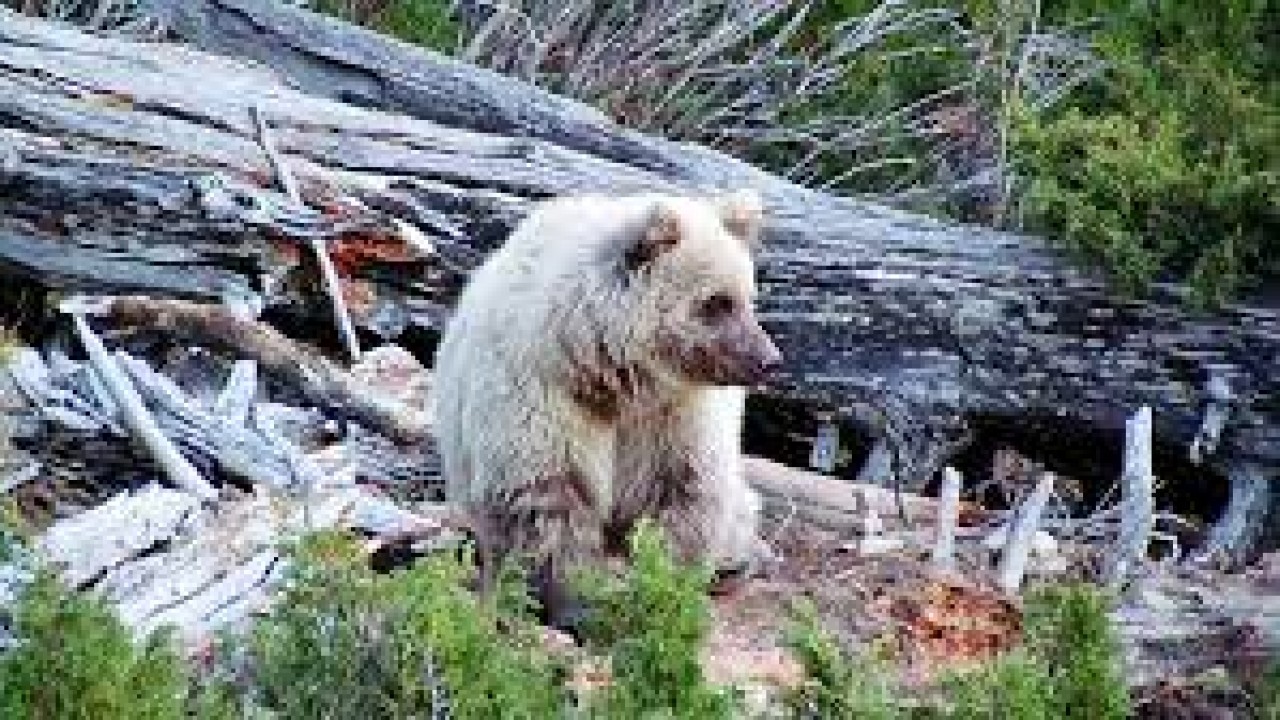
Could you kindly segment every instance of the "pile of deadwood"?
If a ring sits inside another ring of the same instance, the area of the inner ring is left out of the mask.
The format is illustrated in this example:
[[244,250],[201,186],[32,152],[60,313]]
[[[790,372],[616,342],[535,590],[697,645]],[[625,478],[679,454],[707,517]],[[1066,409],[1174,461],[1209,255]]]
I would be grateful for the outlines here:
[[[943,637],[935,656],[999,650],[1025,583],[1084,577],[1122,590],[1116,614],[1136,682],[1216,666],[1247,667],[1280,644],[1280,568],[1272,567],[1280,522],[1280,311],[1260,301],[1192,315],[1182,287],[1158,285],[1147,299],[1122,298],[1035,238],[948,224],[802,188],[721,154],[620,129],[592,108],[271,0],[148,0],[170,35],[163,41],[101,38],[0,10],[0,320],[11,332],[0,378],[0,490],[38,531],[34,548],[74,586],[102,593],[139,632],[170,623],[190,642],[246,620],[269,603],[287,562],[280,543],[307,529],[342,526],[363,532],[373,555],[430,551],[457,538],[467,519],[443,502],[426,409],[431,351],[461,284],[537,199],[563,194],[756,188],[766,199],[768,221],[759,263],[762,317],[788,358],[782,377],[752,402],[748,449],[792,460],[798,442],[808,471],[753,457],[747,471],[767,502],[777,567],[719,606],[724,628],[753,628],[754,639],[721,637],[724,648],[759,653],[768,602],[800,590],[824,599],[828,619],[844,621],[852,639],[890,627],[917,651]],[[986,617],[990,631],[940,621],[969,612]],[[0,602],[20,578],[0,571]]]

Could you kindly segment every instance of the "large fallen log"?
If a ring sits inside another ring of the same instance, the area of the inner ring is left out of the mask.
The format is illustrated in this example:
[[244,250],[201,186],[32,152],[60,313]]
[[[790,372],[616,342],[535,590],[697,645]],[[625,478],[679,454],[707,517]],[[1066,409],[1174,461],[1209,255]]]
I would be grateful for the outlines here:
[[[0,274],[44,287],[261,303],[274,318],[317,318],[327,311],[303,245],[319,234],[334,256],[356,324],[367,337],[403,341],[429,360],[431,343],[466,275],[538,198],[566,193],[755,186],[767,199],[769,222],[759,267],[764,317],[787,357],[787,368],[770,392],[850,419],[894,448],[893,472],[908,484],[921,485],[966,440],[968,428],[1004,423],[1038,431],[1039,453],[1079,427],[1118,448],[1125,418],[1143,404],[1152,407],[1159,466],[1195,451],[1219,477],[1251,477],[1237,499],[1254,507],[1232,515],[1257,519],[1212,535],[1222,551],[1274,546],[1265,510],[1278,505],[1275,478],[1280,472],[1280,313],[1273,307],[1234,306],[1205,317],[1186,313],[1180,287],[1160,286],[1149,300],[1123,300],[1035,238],[946,224],[800,188],[718,153],[625,132],[591,109],[497,76],[268,0],[153,0],[179,38],[210,51],[251,58],[256,64],[173,45],[94,38],[72,28],[0,13]],[[300,215],[272,186],[269,163],[255,139],[251,107],[261,108],[314,213]],[[431,248],[406,246],[392,219],[408,222],[430,240]],[[1229,411],[1216,449],[1202,419]]]

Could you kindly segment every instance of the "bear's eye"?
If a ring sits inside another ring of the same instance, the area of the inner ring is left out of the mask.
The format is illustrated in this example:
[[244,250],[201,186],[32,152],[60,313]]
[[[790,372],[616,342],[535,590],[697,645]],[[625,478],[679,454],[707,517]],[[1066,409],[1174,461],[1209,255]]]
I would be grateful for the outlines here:
[[704,300],[700,308],[700,315],[705,319],[709,321],[713,321],[725,318],[733,313],[736,305],[735,300],[729,293],[717,293]]

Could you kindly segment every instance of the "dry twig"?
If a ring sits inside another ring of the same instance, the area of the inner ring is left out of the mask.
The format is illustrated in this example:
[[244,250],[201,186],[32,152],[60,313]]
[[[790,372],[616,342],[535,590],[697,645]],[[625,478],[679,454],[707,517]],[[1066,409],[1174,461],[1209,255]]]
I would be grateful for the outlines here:
[[[324,284],[332,305],[338,330],[351,361],[356,363],[361,355],[359,345],[342,290],[340,280],[323,240],[312,237],[309,244],[323,275]],[[304,204],[295,177],[281,158],[259,105],[250,105],[250,111],[260,143],[283,189],[292,201],[300,206]]]

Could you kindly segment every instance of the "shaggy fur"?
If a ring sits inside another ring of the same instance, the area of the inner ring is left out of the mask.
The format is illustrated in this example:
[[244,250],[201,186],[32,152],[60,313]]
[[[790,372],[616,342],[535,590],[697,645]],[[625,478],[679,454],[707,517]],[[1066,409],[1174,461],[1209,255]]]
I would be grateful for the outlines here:
[[562,582],[568,569],[617,551],[637,519],[647,515],[658,520],[683,558],[705,560],[721,568],[752,561],[761,550],[756,530],[757,498],[744,482],[739,443],[746,384],[757,381],[782,358],[754,317],[753,247],[762,216],[757,197],[741,193],[717,198],[651,196],[564,198],[541,203],[471,278],[445,331],[435,362],[434,415],[449,497],[466,505],[473,515],[481,561],[488,569],[512,551],[534,560],[546,604],[564,600]]

